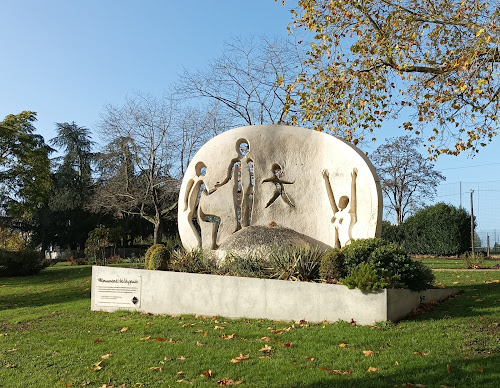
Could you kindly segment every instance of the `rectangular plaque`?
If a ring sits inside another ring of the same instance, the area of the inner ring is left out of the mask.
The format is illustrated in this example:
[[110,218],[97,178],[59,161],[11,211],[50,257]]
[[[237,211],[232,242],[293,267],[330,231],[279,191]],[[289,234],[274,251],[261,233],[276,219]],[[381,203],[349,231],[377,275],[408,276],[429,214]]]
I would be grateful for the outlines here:
[[141,275],[132,276],[126,275],[128,276],[110,275],[99,275],[95,280],[95,295],[96,299],[95,304],[101,306],[106,306],[124,308],[139,308],[141,304]]

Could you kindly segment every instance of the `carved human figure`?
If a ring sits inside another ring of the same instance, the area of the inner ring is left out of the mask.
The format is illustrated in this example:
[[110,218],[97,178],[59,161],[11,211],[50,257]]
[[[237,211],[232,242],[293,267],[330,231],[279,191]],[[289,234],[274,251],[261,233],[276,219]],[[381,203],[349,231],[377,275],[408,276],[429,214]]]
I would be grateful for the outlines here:
[[288,181],[281,179],[283,172],[282,167],[278,164],[273,164],[271,169],[273,173],[273,176],[269,178],[263,180],[262,183],[270,182],[275,185],[275,189],[271,198],[267,203],[265,209],[275,202],[278,197],[281,197],[284,201],[286,203],[291,207],[295,207],[294,203],[291,200],[288,196],[285,191],[285,184],[294,184],[296,181]]
[[[353,168],[353,172],[351,174],[351,198],[345,196],[341,196],[337,205],[334,195],[332,186],[329,178],[329,174],[327,170],[323,170],[323,174],[330,203],[334,214],[331,221],[334,225],[335,229],[334,247],[339,248],[349,244],[352,239],[352,229],[357,220],[356,206],[357,208],[356,188],[357,169]],[[349,204],[349,209],[347,208]]]
[[[187,212],[188,222],[198,242],[198,246],[201,246],[201,237],[193,222],[193,217],[197,207],[198,200],[203,193],[207,195],[211,192],[203,180],[206,173],[206,165],[202,162],[198,162],[195,167],[195,176],[188,181],[184,199],[184,212]],[[200,220],[199,211],[199,204],[198,207],[198,211],[197,215],[198,221]]]
[[226,177],[220,184],[219,182],[214,186],[217,188],[227,184],[231,179],[233,174],[235,177],[232,181],[236,189],[234,197],[235,201],[235,207],[237,211],[236,218],[240,220],[240,224],[242,228],[250,225],[253,199],[254,185],[254,168],[253,161],[249,155],[250,149],[250,145],[246,139],[239,139],[236,143],[236,149],[238,153],[237,157],[231,160]]

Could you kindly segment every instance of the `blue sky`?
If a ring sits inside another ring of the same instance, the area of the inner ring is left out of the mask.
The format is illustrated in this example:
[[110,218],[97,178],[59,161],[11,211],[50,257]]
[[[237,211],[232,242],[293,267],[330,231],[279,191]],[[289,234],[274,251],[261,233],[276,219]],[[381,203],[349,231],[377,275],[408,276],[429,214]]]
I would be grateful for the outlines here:
[[[106,103],[121,104],[126,96],[136,91],[159,95],[177,80],[184,67],[191,70],[205,67],[209,61],[221,56],[224,42],[236,37],[267,36],[287,36],[286,26],[290,20],[289,10],[273,0],[193,0],[189,1],[159,0],[90,0],[80,1],[58,0],[3,0],[1,5],[2,19],[0,26],[0,120],[8,114],[29,110],[38,112],[37,130],[48,140],[53,137],[56,122],[75,122],[92,130],[98,121],[101,109]],[[489,231],[497,227],[500,236],[500,193],[500,137],[472,158],[467,153],[456,157],[441,157],[436,166],[448,179],[439,189],[438,199],[459,205],[459,182],[462,181],[462,200],[465,208],[469,209],[469,189],[476,190],[479,227]],[[380,139],[401,134],[389,122],[384,130],[375,135]],[[373,146],[369,145],[366,150],[373,150]]]

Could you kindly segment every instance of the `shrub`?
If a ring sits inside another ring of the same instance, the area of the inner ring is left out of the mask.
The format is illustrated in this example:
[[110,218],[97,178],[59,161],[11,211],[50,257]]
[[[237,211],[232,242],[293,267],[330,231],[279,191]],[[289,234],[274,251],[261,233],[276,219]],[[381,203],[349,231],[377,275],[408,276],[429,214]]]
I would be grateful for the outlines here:
[[164,247],[164,245],[162,244],[155,244],[148,248],[148,249],[145,254],[144,263],[144,268],[147,269],[152,269],[151,266],[151,256],[154,251],[158,248],[160,247]]
[[15,251],[0,249],[0,276],[19,276],[32,275],[37,273],[42,269],[50,265],[50,262],[39,257],[38,253],[32,250],[24,249],[19,251]]
[[320,270],[320,278],[324,280],[329,283],[331,283],[338,280],[346,275],[344,261],[344,257],[342,253],[339,249],[335,248],[329,250],[325,252],[321,259]]
[[85,244],[85,256],[89,259],[93,259],[96,264],[101,260],[103,261],[103,264],[105,264],[105,249],[109,242],[109,229],[102,226],[100,226],[89,232],[88,237]]
[[484,257],[485,259],[484,253],[480,252],[479,253],[475,252],[469,252],[461,255],[460,257],[464,262],[467,268],[472,269],[484,268]]
[[470,216],[463,208],[459,208],[443,203],[439,203],[433,206],[430,206],[418,211],[403,223],[404,241],[403,246],[407,252],[415,254],[450,255],[458,255],[468,250],[470,245]]
[[381,238],[384,240],[396,243],[400,245],[404,242],[404,235],[403,224],[399,225],[394,225],[387,221],[382,221],[382,225]]
[[181,272],[200,273],[211,274],[216,273],[217,267],[215,258],[211,252],[207,252],[200,248],[196,248],[192,250],[187,250],[182,248],[174,251],[172,253],[170,269]]
[[[387,283],[387,287],[394,288],[407,288],[415,291],[419,291],[432,287],[434,280],[434,276],[429,268],[420,262],[412,260],[402,248],[396,244],[380,239],[364,239],[362,240],[355,240],[348,246],[344,247],[341,253],[344,257],[346,278],[352,283],[352,282],[361,278],[366,280],[374,276],[365,265],[363,268],[363,272],[359,274],[359,269],[361,265],[367,263],[372,265],[378,277],[377,282]],[[356,274],[355,279],[351,278]],[[373,287],[378,287],[378,285],[373,285]],[[383,282],[379,279],[383,278]]]
[[284,280],[291,280],[310,281],[319,279],[319,271],[323,252],[316,247],[302,247],[293,246],[289,247],[273,247],[269,256],[269,264],[272,269],[272,277]]
[[159,244],[151,253],[149,257],[149,270],[168,270],[169,265],[171,256],[171,252],[163,245]]
[[226,275],[247,277],[266,278],[270,270],[269,266],[258,254],[250,253],[241,256],[228,252],[216,273]]
[[363,290],[374,291],[383,288],[387,288],[391,284],[389,271],[378,269],[371,263],[365,262],[356,267],[347,277],[340,281],[351,289],[356,288]]

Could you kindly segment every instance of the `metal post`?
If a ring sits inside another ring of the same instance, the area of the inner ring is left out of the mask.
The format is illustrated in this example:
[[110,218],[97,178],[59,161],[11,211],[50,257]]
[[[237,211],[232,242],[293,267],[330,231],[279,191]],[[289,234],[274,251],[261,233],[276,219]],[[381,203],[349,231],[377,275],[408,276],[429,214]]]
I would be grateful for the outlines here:
[[460,180],[460,208],[462,208],[462,183]]
[[470,192],[470,196],[471,214],[471,248],[473,254],[474,252],[474,224],[473,205],[473,194],[474,190],[471,189]]
[[490,241],[489,234],[487,234],[487,257],[490,257]]

